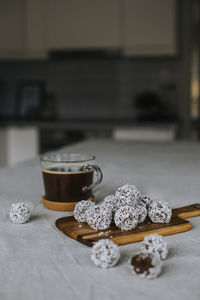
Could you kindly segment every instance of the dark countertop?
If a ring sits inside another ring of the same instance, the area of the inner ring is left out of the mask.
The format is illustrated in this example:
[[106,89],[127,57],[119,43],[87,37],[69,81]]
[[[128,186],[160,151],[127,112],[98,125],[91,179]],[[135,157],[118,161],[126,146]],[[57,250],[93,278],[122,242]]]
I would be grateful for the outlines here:
[[143,123],[139,123],[132,120],[116,119],[105,120],[101,119],[86,120],[76,119],[71,120],[50,121],[18,120],[4,120],[0,121],[0,128],[17,127],[36,127],[39,129],[67,129],[71,130],[86,129],[102,129],[127,128],[160,128],[164,129],[170,128],[176,124],[175,122],[159,122]]

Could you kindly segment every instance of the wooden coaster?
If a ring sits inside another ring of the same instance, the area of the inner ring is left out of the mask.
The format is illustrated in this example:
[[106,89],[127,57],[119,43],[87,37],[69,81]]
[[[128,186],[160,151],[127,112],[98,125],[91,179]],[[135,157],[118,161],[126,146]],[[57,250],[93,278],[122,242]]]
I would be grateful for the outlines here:
[[[51,201],[46,199],[44,195],[42,198],[43,205],[47,208],[52,210],[61,211],[73,211],[75,206],[78,202],[59,202]],[[87,200],[94,201],[95,201],[95,196],[93,195]]]

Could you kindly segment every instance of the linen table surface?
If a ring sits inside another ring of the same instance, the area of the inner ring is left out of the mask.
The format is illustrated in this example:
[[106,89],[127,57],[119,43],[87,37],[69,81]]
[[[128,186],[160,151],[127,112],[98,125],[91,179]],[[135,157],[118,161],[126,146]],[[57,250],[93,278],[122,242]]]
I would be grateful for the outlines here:
[[[169,254],[167,259],[164,263],[163,271],[157,279],[147,280],[133,276],[127,261],[140,249],[141,243],[134,243],[120,247],[121,258],[116,267],[104,270],[95,266],[90,258],[91,248],[74,241],[60,232],[55,226],[55,220],[72,213],[51,211],[43,207],[41,200],[44,191],[40,166],[38,158],[18,164],[11,168],[4,168],[0,170],[0,201],[1,205],[0,214],[0,300],[27,300],[81,299],[85,300],[130,299],[142,300],[147,299],[161,300],[170,299],[188,299],[192,300],[200,299],[200,217],[190,218],[194,228],[187,232],[165,237],[169,248]],[[108,140],[92,140],[65,148],[67,152],[94,154],[97,158],[97,163],[102,169],[104,176],[103,180],[95,192],[97,202],[101,201],[105,196],[114,192],[116,188],[128,182],[135,184],[143,193],[155,198],[167,200],[172,208],[200,202],[200,144],[183,142],[177,143],[150,143],[116,142]],[[13,224],[9,219],[8,215],[11,203],[23,202],[30,206],[32,215],[31,222],[24,224]]]

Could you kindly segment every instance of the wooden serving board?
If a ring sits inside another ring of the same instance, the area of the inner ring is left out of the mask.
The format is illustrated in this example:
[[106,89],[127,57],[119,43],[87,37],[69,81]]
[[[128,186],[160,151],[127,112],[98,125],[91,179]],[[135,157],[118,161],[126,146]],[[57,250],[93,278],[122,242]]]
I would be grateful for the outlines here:
[[89,227],[86,223],[80,223],[75,220],[73,216],[60,218],[55,223],[58,229],[68,236],[75,240],[88,246],[93,246],[98,240],[107,238],[111,240],[118,245],[122,245],[140,241],[142,241],[146,235],[157,233],[163,235],[170,235],[187,231],[192,228],[192,224],[183,218],[188,218],[198,216],[200,216],[200,204],[193,204],[188,206],[177,208],[172,210],[172,218],[170,223],[164,224],[153,223],[149,220],[147,220],[143,223],[138,224],[138,226],[133,230],[128,231],[124,231],[119,229],[113,224],[109,229],[105,230],[94,230]]

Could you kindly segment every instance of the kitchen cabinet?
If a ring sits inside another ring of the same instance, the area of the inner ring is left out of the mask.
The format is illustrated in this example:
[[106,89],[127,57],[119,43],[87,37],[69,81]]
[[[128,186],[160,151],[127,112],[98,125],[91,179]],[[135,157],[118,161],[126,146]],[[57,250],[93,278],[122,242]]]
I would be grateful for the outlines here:
[[16,59],[39,58],[43,58],[47,57],[47,48],[45,42],[45,32],[43,24],[44,20],[44,7],[43,0],[1,0],[0,3],[0,59]]
[[122,4],[121,20],[122,18],[122,45],[124,53],[128,55],[173,55],[177,53],[176,38],[176,1],[174,0],[123,0]]
[[26,26],[26,42],[25,57],[28,58],[46,58],[48,53],[47,54],[46,37],[45,39],[46,33],[46,27],[45,4],[44,0],[25,0],[25,4]]
[[26,6],[25,12],[26,14],[26,42],[25,57],[36,58],[46,58],[51,50],[87,49],[91,48],[106,49],[119,47],[119,11],[118,0],[83,0],[58,0],[55,5],[55,0],[25,0]]
[[60,0],[56,2],[56,6],[54,0],[44,0],[45,8],[46,45],[48,49],[83,48],[100,48],[119,47],[119,36],[118,27],[119,21],[118,4],[118,0],[83,0]]
[[46,58],[49,52],[55,50],[90,49],[101,49],[106,50],[121,49],[123,54],[136,56],[139,55],[173,55],[177,53],[176,39],[176,0],[100,0],[60,0],[56,1],[52,0],[2,0],[0,3],[0,58]]
[[38,155],[38,129],[33,127],[20,128],[14,127],[7,127],[9,128],[4,128],[0,129],[0,167],[7,166],[11,166],[19,162],[27,160],[33,158],[37,155]]
[[1,0],[0,3],[0,58],[17,58],[22,56],[23,49],[24,45],[24,21],[23,17],[24,1],[22,0]]
[[177,16],[176,9],[176,0],[169,0],[165,1],[159,0],[83,0],[60,0],[56,2],[56,6],[54,0],[26,0],[27,18],[27,47],[28,53],[47,53],[52,50],[87,49],[121,49],[124,54],[136,56],[167,55],[174,55],[177,53],[176,20]]

